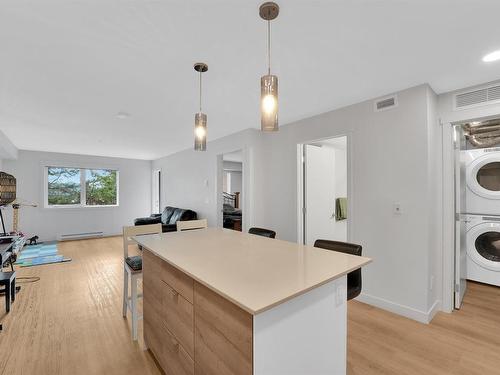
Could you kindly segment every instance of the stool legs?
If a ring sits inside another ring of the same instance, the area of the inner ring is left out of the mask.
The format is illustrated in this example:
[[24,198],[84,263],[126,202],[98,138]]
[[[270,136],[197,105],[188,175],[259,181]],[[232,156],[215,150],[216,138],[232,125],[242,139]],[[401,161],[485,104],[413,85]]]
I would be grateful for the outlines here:
[[123,317],[126,317],[127,313],[128,295],[128,283],[129,285],[128,278],[128,272],[125,265],[124,270],[124,276],[123,295]]
[[[124,273],[123,300],[123,317],[127,317],[127,309],[131,309],[132,325],[132,337],[135,342],[138,338],[138,322],[139,318],[138,307],[138,298],[140,297],[138,294],[138,280],[142,277],[142,273],[132,272],[131,274],[128,270],[125,265]],[[128,292],[129,290],[129,279],[130,281],[130,298]]]
[[[11,284],[9,281],[5,286],[5,294],[6,312],[8,313],[10,312],[11,298]],[[15,293],[15,288],[14,291]]]
[[138,328],[138,321],[137,300],[137,277],[134,276],[136,275],[132,275],[131,280],[131,302],[132,324],[132,330],[133,340],[135,341],[137,340],[138,332],[137,334]]
[[13,302],[15,301],[16,291],[16,282],[14,278],[11,284],[11,301]]

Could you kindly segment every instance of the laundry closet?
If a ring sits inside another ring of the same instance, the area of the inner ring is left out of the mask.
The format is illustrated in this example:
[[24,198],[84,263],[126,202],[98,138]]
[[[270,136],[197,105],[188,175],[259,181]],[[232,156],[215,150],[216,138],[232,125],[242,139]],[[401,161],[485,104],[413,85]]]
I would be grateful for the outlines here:
[[455,147],[455,179],[456,219],[456,242],[457,246],[455,263],[457,274],[455,291],[458,292],[455,299],[455,307],[459,308],[466,288],[467,280],[493,285],[500,286],[500,118],[483,121],[474,121],[456,125],[454,129]]

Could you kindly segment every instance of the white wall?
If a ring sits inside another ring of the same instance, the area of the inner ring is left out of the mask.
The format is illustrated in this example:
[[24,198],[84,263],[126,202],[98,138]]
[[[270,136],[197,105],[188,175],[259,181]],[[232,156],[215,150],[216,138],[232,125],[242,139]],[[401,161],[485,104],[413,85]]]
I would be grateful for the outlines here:
[[[253,202],[251,223],[276,230],[280,238],[297,242],[297,144],[342,135],[350,136],[350,151],[349,162],[352,174],[351,217],[350,240],[363,245],[365,255],[374,259],[373,263],[364,269],[363,299],[371,303],[422,321],[427,320],[435,298],[430,292],[430,253],[436,251],[431,245],[432,204],[429,199],[431,179],[430,161],[435,155],[430,151],[429,134],[436,123],[430,123],[429,104],[430,89],[427,84],[398,92],[398,107],[388,111],[374,112],[372,100],[281,126],[278,133],[263,133],[253,130],[238,133],[208,144],[208,152],[203,154],[188,150],[154,161],[153,166],[167,169],[167,179],[164,190],[169,204],[195,209],[214,223],[217,217],[215,190],[217,155],[238,148],[252,149],[252,153],[247,153],[244,162],[252,161],[252,191],[249,199]],[[394,203],[401,204],[402,214],[393,214]]]
[[18,155],[18,150],[16,147],[5,134],[1,131],[0,132],[0,171],[3,171],[3,161],[7,159],[16,159]]
[[[17,197],[23,201],[38,203],[38,208],[25,207],[20,209],[20,230],[29,235],[39,234],[41,240],[55,240],[60,233],[76,233],[102,231],[107,235],[119,234],[123,225],[132,225],[135,217],[149,216],[151,209],[151,162],[149,161],[67,154],[26,151],[19,151],[18,160],[3,160],[3,167],[5,172],[13,174],[17,180]],[[48,163],[55,165],[65,165],[85,167],[106,168],[106,167],[119,169],[119,207],[87,208],[44,208],[43,197],[44,166]],[[5,208],[7,228],[12,229],[12,208]]]

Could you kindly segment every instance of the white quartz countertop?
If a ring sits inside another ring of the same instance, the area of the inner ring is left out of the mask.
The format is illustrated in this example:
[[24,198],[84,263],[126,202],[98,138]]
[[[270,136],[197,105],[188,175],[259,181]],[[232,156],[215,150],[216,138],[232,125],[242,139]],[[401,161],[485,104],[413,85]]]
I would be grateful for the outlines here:
[[239,306],[251,314],[256,315],[279,304],[344,275],[371,262],[370,258],[354,256],[298,244],[220,228],[209,228],[198,230],[138,236],[134,237],[135,241],[186,274]]

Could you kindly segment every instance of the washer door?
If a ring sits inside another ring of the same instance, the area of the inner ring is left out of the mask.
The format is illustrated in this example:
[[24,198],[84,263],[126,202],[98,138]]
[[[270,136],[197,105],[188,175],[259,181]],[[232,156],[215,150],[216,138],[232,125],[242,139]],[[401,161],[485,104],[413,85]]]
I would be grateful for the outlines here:
[[466,180],[469,187],[472,191],[483,198],[492,199],[500,199],[500,153],[496,152],[492,152],[476,159],[467,166],[467,176]]
[[470,229],[467,233],[467,252],[470,258],[481,267],[494,271],[500,271],[500,223],[485,222]]

